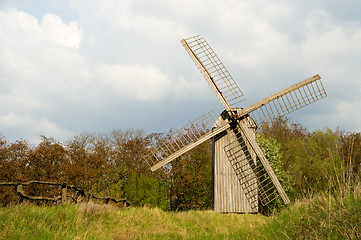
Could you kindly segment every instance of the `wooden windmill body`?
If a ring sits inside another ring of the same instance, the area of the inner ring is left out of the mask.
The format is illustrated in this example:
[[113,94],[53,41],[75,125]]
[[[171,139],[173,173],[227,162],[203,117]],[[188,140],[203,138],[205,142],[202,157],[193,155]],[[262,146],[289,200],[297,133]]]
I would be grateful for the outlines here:
[[[227,212],[250,213],[258,212],[258,206],[251,206],[239,181],[239,179],[229,160],[225,151],[224,150],[237,135],[232,131],[225,131],[212,138],[212,161],[213,183],[213,202],[214,210],[218,212]],[[247,131],[252,141],[255,141],[256,136],[255,134],[256,126],[249,116],[238,123]],[[224,125],[228,114],[224,111],[218,118],[215,125]],[[249,172],[252,182],[256,183],[255,177],[252,171]],[[251,159],[256,158],[255,154],[251,154]],[[257,186],[253,185],[254,189]]]
[[212,139],[213,159],[214,210],[220,212],[257,212],[260,204],[265,206],[279,197],[287,204],[289,200],[266,158],[257,144],[255,134],[257,123],[285,115],[327,96],[320,80],[320,76],[316,75],[269,96],[245,108],[241,108],[237,105],[242,101],[243,94],[213,50],[201,35],[181,40],[181,42],[225,108],[218,118],[212,111],[202,116],[155,145],[149,148],[150,154],[148,159],[152,172],[172,161],[207,140]]

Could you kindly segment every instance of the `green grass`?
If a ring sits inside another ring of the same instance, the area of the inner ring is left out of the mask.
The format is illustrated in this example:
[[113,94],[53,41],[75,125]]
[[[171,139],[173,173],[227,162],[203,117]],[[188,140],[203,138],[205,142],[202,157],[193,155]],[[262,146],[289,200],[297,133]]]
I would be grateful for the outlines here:
[[0,209],[0,239],[361,239],[361,199],[360,195],[355,194],[341,199],[336,199],[329,196],[321,196],[296,202],[281,212],[271,217],[267,217],[259,214],[224,214],[208,211],[166,212],[157,208],[136,207],[123,210],[114,207],[92,203],[76,205],[66,205],[54,207],[40,207],[28,205],[19,205]]
[[338,197],[336,198],[326,195],[319,196],[310,200],[308,199],[294,203],[293,205],[281,213],[274,216],[273,220],[256,231],[256,235],[260,238],[267,239],[277,238],[278,239],[361,239],[361,194],[355,194],[342,198]]
[[43,207],[19,205],[14,207],[4,208],[0,210],[0,238],[7,239],[225,239],[240,236],[245,236],[267,222],[267,217],[260,215],[236,214],[223,214],[210,211],[166,212],[157,208],[131,208],[122,210],[109,206],[90,203],[88,204],[59,206],[55,207]]

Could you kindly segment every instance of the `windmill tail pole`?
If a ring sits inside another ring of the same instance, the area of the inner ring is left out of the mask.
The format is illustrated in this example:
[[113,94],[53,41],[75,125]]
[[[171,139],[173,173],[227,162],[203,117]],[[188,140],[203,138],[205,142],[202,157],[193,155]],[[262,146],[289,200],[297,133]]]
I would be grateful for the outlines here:
[[253,150],[261,162],[264,168],[267,172],[277,191],[285,204],[291,203],[290,202],[290,201],[282,186],[279,181],[274,172],[267,159],[260,148],[255,139],[251,138],[247,131],[246,132],[242,126],[240,128],[245,137],[250,144],[253,149]]

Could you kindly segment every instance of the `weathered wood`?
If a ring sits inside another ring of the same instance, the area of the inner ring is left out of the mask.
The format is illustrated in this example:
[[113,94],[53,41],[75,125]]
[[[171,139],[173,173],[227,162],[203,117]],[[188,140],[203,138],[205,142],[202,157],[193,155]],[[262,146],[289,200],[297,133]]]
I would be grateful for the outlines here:
[[0,187],[2,185],[13,186],[17,186],[20,184],[17,182],[0,182]]
[[[26,182],[22,183],[18,182],[0,182],[0,186],[16,186],[16,193],[19,197],[19,203],[21,203],[24,199],[36,201],[44,201],[59,202],[61,199],[61,203],[64,204],[68,203],[68,197],[74,201],[75,203],[80,202],[78,198],[87,198],[89,202],[92,199],[105,200],[108,205],[109,201],[116,203],[124,203],[124,206],[128,206],[131,204],[125,199],[116,199],[109,196],[103,197],[97,197],[90,194],[85,194],[84,190],[73,185],[68,185],[65,183],[49,182],[33,180]],[[62,187],[60,196],[53,197],[35,196],[26,195],[23,190],[23,186],[28,186],[35,183],[35,184],[54,185]],[[68,189],[74,189],[76,193],[75,197],[68,195]]]
[[24,194],[23,187],[22,189],[22,184],[19,184],[17,187],[17,194],[21,199],[34,200],[43,200],[56,202],[60,200],[61,198],[61,196],[54,197],[54,198],[39,196],[31,196]]
[[30,180],[32,181],[22,182],[0,182],[0,187],[1,185],[14,186],[19,186],[17,185],[27,186],[33,184],[40,184],[58,186],[64,186],[64,184],[69,189],[73,189],[81,195],[85,195],[84,190],[78,187],[73,185],[69,185],[65,183],[53,182],[44,181],[34,180]]
[[152,166],[168,157],[174,153],[180,150],[184,147],[199,140],[203,136],[210,132],[214,129],[214,123],[217,117],[213,111],[209,111],[209,112],[196,119],[177,131],[172,132],[168,134],[163,138],[159,141],[151,142],[151,143],[148,149],[148,153],[146,157],[146,160],[150,166]]
[[22,188],[23,185],[22,184],[18,184],[17,187],[16,191],[18,192],[16,193],[21,193],[22,195],[23,191],[23,186]]
[[26,195],[22,195],[20,196],[24,199],[31,200],[43,200],[47,201],[58,202],[61,198],[61,196],[54,197],[54,198],[39,196],[32,196]]
[[282,199],[285,204],[288,204],[290,201],[288,197],[280,183],[278,179],[274,173],[267,159],[264,155],[256,141],[256,139],[250,135],[248,131],[247,131],[241,126],[244,135],[249,143],[252,147],[257,156],[260,160],[265,169],[270,177],[273,183]]
[[241,111],[240,115],[243,116],[249,113],[276,99],[286,94],[302,87],[310,83],[321,79],[319,75],[318,74],[311,77],[293,85],[289,87],[279,91],[255,103],[245,108]]
[[20,184],[18,185],[16,185],[16,194],[17,194],[19,198],[18,199],[18,203],[22,203],[23,202],[23,198],[22,196],[24,192],[23,191],[22,185]]
[[62,204],[66,204],[68,202],[67,199],[68,195],[67,197],[68,193],[67,195],[67,187],[63,185],[62,188],[61,196]]
[[[205,78],[225,108],[226,117],[218,120],[217,126],[222,126],[206,134],[201,138],[191,143],[185,142],[185,146],[171,152],[168,148],[157,153],[163,155],[161,160],[150,169],[154,171],[212,137],[213,173],[214,207],[217,211],[228,212],[237,211],[245,212],[249,211],[246,201],[239,199],[247,199],[253,212],[258,209],[258,197],[262,201],[264,194],[269,202],[261,204],[265,205],[274,200],[276,189],[286,205],[289,200],[267,160],[256,142],[255,135],[255,128],[248,126],[245,119],[251,119],[253,123],[257,121],[255,116],[249,117],[259,111],[264,115],[257,113],[261,121],[268,120],[263,118],[270,117],[283,116],[302,107],[327,96],[320,81],[320,76],[316,75],[273,94],[255,103],[244,109],[238,109],[239,97],[243,95],[217,56],[205,40],[199,36],[194,36],[180,41]],[[259,179],[258,173],[268,181],[269,185]],[[272,190],[272,194],[268,194],[268,190]],[[273,184],[274,188],[266,187]],[[234,173],[229,169],[233,167]],[[250,174],[254,170],[254,175]]]
[[183,40],[182,38],[181,42],[184,47],[201,72],[204,77],[207,81],[210,86],[223,105],[228,112],[229,110],[230,112],[231,108],[224,96],[212,79],[210,74],[207,70],[203,64],[194,53],[191,49],[184,38]]
[[[231,163],[226,154],[224,149],[232,139],[236,138],[235,133],[232,129],[229,129],[221,133],[212,138],[212,149],[213,175],[213,200],[214,210],[218,212],[229,213],[235,212],[236,213],[255,213],[258,211],[257,202],[255,206],[251,206],[249,200],[244,192],[239,179],[231,164]],[[255,138],[255,129],[249,123],[248,119],[243,119],[242,121],[252,136]],[[222,124],[229,116],[225,110],[218,119],[216,124]],[[256,181],[256,176],[250,172],[254,179],[251,181]]]
[[115,203],[123,203],[128,204],[127,200],[125,199],[119,199],[111,198],[110,196],[102,197],[97,197],[93,195],[91,195],[91,198],[100,200],[104,200],[106,201],[106,205],[107,204],[111,201]]
[[230,127],[228,123],[225,124],[219,127],[217,127],[200,138],[198,140],[187,145],[181,149],[168,156],[168,157],[151,167],[151,171],[154,171],[158,169],[163,166],[172,161],[183,154],[194,148],[204,142],[210,139],[214,136],[222,132]]
[[243,94],[234,80],[217,55],[211,47],[204,38],[199,35],[181,40],[182,44],[203,75],[228,112],[231,108],[238,107],[238,104],[243,101]]

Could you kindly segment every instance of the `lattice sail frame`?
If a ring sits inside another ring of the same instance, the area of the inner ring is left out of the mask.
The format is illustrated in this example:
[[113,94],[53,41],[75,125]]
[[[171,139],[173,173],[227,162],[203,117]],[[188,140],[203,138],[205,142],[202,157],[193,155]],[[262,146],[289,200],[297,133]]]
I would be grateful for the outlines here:
[[196,36],[184,39],[181,42],[203,75],[228,112],[232,108],[237,107],[237,104],[243,101],[243,94],[221,61],[213,50],[203,37],[198,35]]
[[188,145],[195,142],[205,135],[211,131],[217,118],[213,110],[212,110],[186,125],[186,126],[168,135],[163,138],[158,142],[154,143],[149,147],[148,164],[153,167],[156,163],[160,162],[169,156],[178,151],[179,151]]
[[319,75],[316,75],[312,77],[293,85],[270,96],[250,106],[245,111],[258,103],[258,106],[255,106],[253,111],[250,112],[251,117],[258,125],[265,121],[270,121],[275,118],[280,116],[284,116],[303,107],[308,105],[321,99],[327,97],[327,95],[324,88]]

